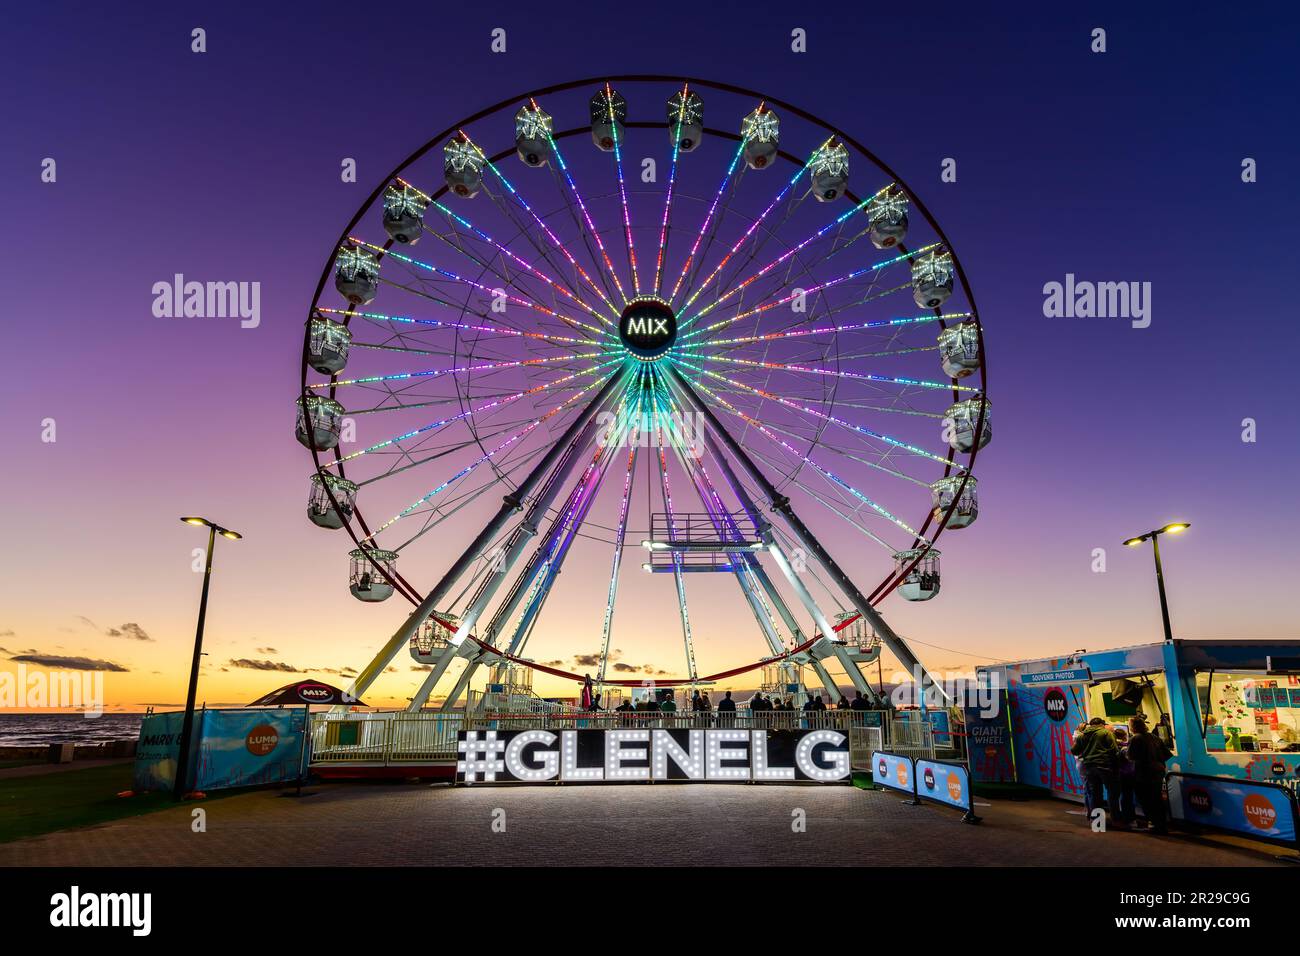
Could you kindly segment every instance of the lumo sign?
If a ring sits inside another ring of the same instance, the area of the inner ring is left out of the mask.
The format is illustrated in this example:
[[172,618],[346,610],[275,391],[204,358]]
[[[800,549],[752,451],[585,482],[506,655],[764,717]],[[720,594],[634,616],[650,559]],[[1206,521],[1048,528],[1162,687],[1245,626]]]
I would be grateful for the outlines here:
[[643,727],[602,730],[471,730],[458,733],[457,783],[722,782],[805,782],[828,783],[848,781],[851,772],[847,735],[834,730],[664,729]]

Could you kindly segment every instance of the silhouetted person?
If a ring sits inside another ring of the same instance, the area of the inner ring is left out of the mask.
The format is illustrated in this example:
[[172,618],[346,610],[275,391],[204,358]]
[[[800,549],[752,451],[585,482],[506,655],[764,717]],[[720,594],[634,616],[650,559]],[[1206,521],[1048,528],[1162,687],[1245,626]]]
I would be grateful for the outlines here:
[[1134,785],[1137,799],[1155,835],[1168,833],[1162,789],[1165,772],[1165,762],[1172,755],[1168,747],[1155,735],[1149,732],[1145,723],[1141,718],[1130,718],[1129,727],[1132,735],[1127,748],[1128,754],[1134,765]]
[[1097,717],[1077,728],[1071,751],[1079,759],[1084,775],[1085,803],[1090,824],[1096,808],[1107,806],[1113,823],[1123,826],[1123,819],[1119,804],[1119,790],[1116,770],[1118,759],[1118,749],[1114,736],[1103,718]]

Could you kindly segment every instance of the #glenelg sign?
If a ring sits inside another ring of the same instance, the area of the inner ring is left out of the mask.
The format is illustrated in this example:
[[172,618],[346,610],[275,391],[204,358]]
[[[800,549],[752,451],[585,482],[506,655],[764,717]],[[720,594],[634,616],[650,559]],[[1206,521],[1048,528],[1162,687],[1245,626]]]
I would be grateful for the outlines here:
[[472,730],[459,732],[456,783],[625,783],[662,781],[713,783],[847,782],[852,774],[847,735],[834,730],[790,730],[621,728],[604,730]]

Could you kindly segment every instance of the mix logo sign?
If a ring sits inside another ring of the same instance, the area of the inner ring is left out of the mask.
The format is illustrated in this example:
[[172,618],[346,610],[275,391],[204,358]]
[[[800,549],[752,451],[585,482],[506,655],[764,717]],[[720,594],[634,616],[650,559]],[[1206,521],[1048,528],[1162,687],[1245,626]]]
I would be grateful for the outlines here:
[[1048,718],[1056,722],[1060,722],[1066,720],[1068,709],[1068,701],[1063,691],[1057,687],[1052,687],[1047,690],[1043,698],[1043,705],[1044,711]]
[[1201,787],[1192,786],[1188,791],[1187,798],[1189,806],[1198,813],[1207,814],[1211,813],[1213,809],[1213,801],[1208,791]]
[[326,703],[332,699],[333,693],[329,687],[321,684],[302,684],[297,690],[297,695],[306,703]]
[[966,769],[962,766],[938,761],[920,759],[916,761],[916,772],[920,786],[916,795],[944,804],[953,806],[959,809],[970,810],[968,777]]

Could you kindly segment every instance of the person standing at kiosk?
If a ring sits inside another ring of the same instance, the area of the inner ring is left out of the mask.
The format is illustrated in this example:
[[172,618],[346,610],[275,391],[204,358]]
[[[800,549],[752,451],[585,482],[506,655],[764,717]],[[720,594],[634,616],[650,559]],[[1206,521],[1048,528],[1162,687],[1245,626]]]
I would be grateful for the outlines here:
[[1135,788],[1138,802],[1151,825],[1153,834],[1161,835],[1168,832],[1162,789],[1166,761],[1171,755],[1170,750],[1160,738],[1149,732],[1145,721],[1138,717],[1132,717],[1128,723],[1132,736],[1128,746],[1128,753],[1134,764],[1135,774]]

